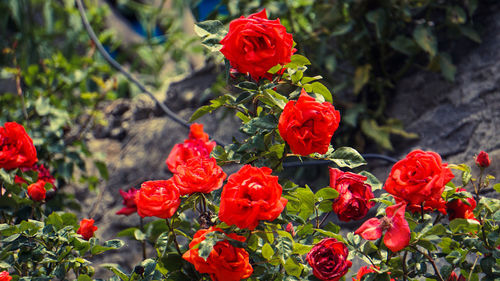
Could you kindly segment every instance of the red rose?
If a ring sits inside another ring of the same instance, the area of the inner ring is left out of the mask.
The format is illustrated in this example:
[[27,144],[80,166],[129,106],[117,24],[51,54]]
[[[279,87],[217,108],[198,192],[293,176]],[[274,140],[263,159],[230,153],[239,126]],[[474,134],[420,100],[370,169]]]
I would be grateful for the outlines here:
[[166,160],[166,164],[172,173],[176,173],[177,166],[181,165],[186,163],[188,159],[195,158],[209,158],[211,152],[216,145],[215,141],[209,141],[208,134],[203,132],[203,125],[194,123],[190,128],[189,138],[185,140],[183,144],[176,144],[172,149],[167,159]]
[[[217,242],[213,247],[213,249],[206,260],[199,256],[199,250],[197,246],[205,239],[207,234],[215,231],[222,232],[222,229],[211,227],[208,229],[203,229],[196,232],[191,243],[189,244],[190,250],[183,254],[183,258],[194,265],[197,271],[201,273],[209,273],[213,281],[236,281],[247,278],[252,274],[253,269],[249,262],[249,253],[244,249],[235,247],[226,240]],[[226,235],[230,238],[239,241],[244,242],[247,238],[231,233]]]
[[149,181],[142,183],[140,189],[135,196],[135,201],[138,214],[142,217],[153,216],[165,219],[170,218],[175,213],[181,202],[179,190],[175,185],[172,180],[160,180],[156,181]]
[[242,229],[245,228],[252,230],[257,226],[260,220],[266,220],[271,221],[277,218],[283,210],[287,203],[287,199],[281,197],[282,193],[282,188],[278,181],[278,177],[271,175],[272,171],[270,168],[266,167],[259,168],[248,165],[244,165],[238,172],[229,176],[228,182],[223,188],[221,199],[219,214],[219,219],[229,225],[235,225]]
[[265,77],[269,69],[278,64],[285,65],[291,61],[291,56],[293,52],[293,40],[292,35],[286,32],[286,28],[281,24],[279,19],[273,20],[268,20],[265,9],[260,12],[251,15],[246,18],[243,16],[230,22],[228,34],[219,42],[223,45],[220,51],[229,61],[232,67],[241,73],[248,74],[255,80]]
[[46,182],[42,180],[38,180],[37,182],[32,184],[28,186],[28,190],[27,191],[30,198],[34,201],[42,201],[45,199],[46,195],[46,191],[45,186]]
[[357,234],[368,240],[375,240],[380,238],[385,230],[386,232],[383,241],[387,248],[394,252],[399,251],[409,245],[410,237],[410,231],[408,223],[405,218],[405,210],[406,206],[404,202],[401,202],[386,208],[386,215],[380,219],[372,218],[364,222],[354,233]]
[[466,281],[465,275],[464,277],[461,273],[458,277],[456,273],[452,271],[447,280],[448,281]]
[[37,157],[37,153],[32,140],[26,132],[23,126],[15,122],[5,122],[4,127],[0,127],[0,167],[8,170],[23,167],[29,167],[33,165],[38,161]]
[[331,187],[339,192],[339,197],[335,199],[332,205],[333,210],[338,216],[340,220],[347,222],[351,220],[358,220],[364,217],[368,212],[370,208],[374,206],[375,202],[369,200],[374,198],[370,184],[365,183],[367,177],[348,172],[343,172],[334,168],[329,168],[330,176],[330,187]]
[[397,197],[399,197],[409,203],[419,205],[426,201],[433,200],[439,200],[443,191],[445,186],[454,176],[446,163],[442,163],[440,155],[434,152],[426,152],[419,150],[414,150],[407,155],[406,158],[399,161],[394,165],[385,183],[384,187],[386,191]]
[[125,215],[127,216],[137,212],[137,207],[135,201],[135,196],[138,190],[134,188],[131,188],[126,192],[120,189],[119,191],[121,196],[122,196],[123,200],[122,204],[125,206],[116,213],[118,215]]
[[477,156],[475,160],[476,165],[482,168],[484,168],[488,167],[491,163],[488,153],[487,153],[484,151],[480,151],[480,152]]
[[[21,168],[21,172],[33,171],[37,172],[38,176],[38,180],[42,180],[49,183],[53,185],[53,189],[55,190],[56,189],[54,185],[55,183],[55,179],[51,174],[49,170],[43,165],[38,165],[36,164],[30,167],[25,167]],[[23,178],[16,175],[14,181],[19,184],[26,183],[28,183]]]
[[12,278],[7,271],[4,271],[0,272],[0,281],[10,281]]
[[340,113],[335,109],[333,105],[327,102],[320,103],[310,96],[303,89],[298,101],[289,101],[286,105],[280,117],[278,125],[279,132],[281,136],[288,144],[293,153],[305,156],[315,152],[322,154],[327,152],[331,139],[340,122]]
[[[461,218],[477,220],[474,215],[473,210],[476,208],[477,202],[472,198],[469,197],[464,199],[468,202],[466,203],[460,199],[454,199],[447,203],[446,206],[448,213],[450,221],[457,218]],[[466,191],[465,189],[461,188],[456,188],[456,192]]]
[[[373,265],[368,267],[368,266],[361,267],[358,271],[355,278],[353,276],[352,281],[362,281],[364,276],[365,275],[371,273],[375,273],[374,267]],[[391,277],[390,281],[394,281],[393,277],[392,279]],[[375,268],[379,269],[378,265],[377,267],[376,265]],[[387,274],[390,274],[390,272],[387,272]]]
[[210,193],[210,192],[220,188],[227,176],[224,172],[221,167],[218,166],[214,158],[203,158],[194,158],[187,160],[185,164],[177,166],[176,174],[173,176],[173,181],[180,192],[180,196],[197,192],[206,193]]
[[312,268],[314,276],[323,281],[336,281],[346,274],[353,263],[347,259],[348,253],[348,249],[342,242],[338,242],[335,238],[325,238],[313,247],[306,257],[307,261]]
[[80,223],[80,226],[78,230],[77,229],[77,234],[79,234],[83,236],[83,239],[88,240],[92,237],[93,237],[94,233],[98,228],[95,226],[94,225],[94,220],[92,219],[82,219]]

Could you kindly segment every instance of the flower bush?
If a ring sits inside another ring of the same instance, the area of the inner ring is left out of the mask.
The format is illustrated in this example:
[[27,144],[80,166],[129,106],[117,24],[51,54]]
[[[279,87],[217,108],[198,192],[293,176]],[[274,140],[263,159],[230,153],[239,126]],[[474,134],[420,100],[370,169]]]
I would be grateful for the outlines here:
[[[493,177],[485,174],[490,159],[481,152],[478,158],[479,175],[473,177],[471,168],[464,164],[456,165],[444,163],[438,153],[415,150],[394,165],[384,185],[368,172],[358,170],[367,163],[356,150],[348,147],[332,147],[331,139],[341,120],[340,113],[332,106],[333,94],[322,84],[320,76],[304,76],[310,60],[294,52],[291,36],[277,20],[269,20],[264,11],[231,22],[227,36],[221,22],[211,21],[198,23],[198,31],[211,49],[220,49],[229,65],[239,71],[230,78],[238,93],[222,95],[194,112],[192,120],[222,107],[232,110],[241,121],[240,131],[246,136],[227,145],[216,145],[200,124],[192,124],[188,138],[182,143],[175,145],[165,161],[172,174],[172,178],[143,182],[139,190],[120,191],[124,207],[117,213],[130,216],[137,212],[142,225],[121,231],[117,236],[128,236],[142,243],[144,260],[130,271],[115,264],[100,264],[112,272],[112,280],[313,280],[336,281],[346,277],[355,260],[367,265],[352,275],[354,280],[455,280],[459,274],[471,280],[496,280],[500,275],[500,228],[500,200],[482,196],[490,188]],[[92,256],[122,247],[124,242],[114,239],[101,243],[93,217],[78,221],[74,213],[50,212],[42,195],[54,188],[48,181],[38,181],[43,173],[22,168],[34,166],[36,158],[25,162],[26,155],[35,155],[31,139],[22,126],[16,125],[18,133],[0,142],[1,162],[17,164],[1,168],[1,207],[0,230],[2,249],[0,260],[1,278],[19,280],[42,279],[66,279],[91,280],[94,274]],[[298,158],[305,162],[311,159],[326,161],[330,166],[330,185],[319,189],[298,185],[280,175],[286,160]],[[341,221],[358,221],[361,225],[355,232],[343,231],[327,218],[335,212]],[[229,164],[241,166],[239,170],[227,176],[221,167]],[[372,208],[377,216],[363,220]],[[17,137],[22,139],[22,149],[11,149],[18,144]],[[153,254],[147,255],[146,247],[154,248]],[[461,182],[453,183],[452,178],[461,178]],[[500,184],[492,186],[500,193]],[[143,226],[145,216],[151,221]],[[24,181],[15,181],[16,175]]]

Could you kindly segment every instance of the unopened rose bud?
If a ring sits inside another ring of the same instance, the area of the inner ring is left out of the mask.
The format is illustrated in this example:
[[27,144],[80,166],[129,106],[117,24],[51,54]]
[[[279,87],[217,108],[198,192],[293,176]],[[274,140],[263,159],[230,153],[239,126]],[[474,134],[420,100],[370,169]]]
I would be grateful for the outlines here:
[[295,231],[293,227],[293,225],[290,221],[286,226],[286,231],[290,233],[293,236],[295,236]]
[[477,156],[475,160],[476,165],[480,166],[478,167],[484,168],[488,167],[491,163],[488,153],[487,153],[484,151],[480,151],[480,152]]

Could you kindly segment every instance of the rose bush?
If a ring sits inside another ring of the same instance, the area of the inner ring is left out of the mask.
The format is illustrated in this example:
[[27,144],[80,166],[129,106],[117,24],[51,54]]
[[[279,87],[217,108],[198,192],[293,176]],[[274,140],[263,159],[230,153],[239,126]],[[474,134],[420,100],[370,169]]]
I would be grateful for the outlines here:
[[338,128],[340,120],[340,114],[331,103],[327,102],[320,103],[310,96],[309,96],[303,88],[298,101],[289,101],[284,108],[279,120],[278,126],[280,135],[287,143],[293,153],[305,156],[315,152],[322,154],[326,153],[334,132]]
[[266,9],[251,15],[246,18],[242,16],[238,19],[234,20],[230,23],[228,34],[221,40],[222,47],[220,51],[229,61],[232,67],[241,73],[250,75],[253,79],[257,80],[266,76],[269,69],[278,64],[284,65],[290,62],[290,58],[294,51],[292,35],[286,32],[286,28],[281,24],[279,19],[271,20],[267,18]]

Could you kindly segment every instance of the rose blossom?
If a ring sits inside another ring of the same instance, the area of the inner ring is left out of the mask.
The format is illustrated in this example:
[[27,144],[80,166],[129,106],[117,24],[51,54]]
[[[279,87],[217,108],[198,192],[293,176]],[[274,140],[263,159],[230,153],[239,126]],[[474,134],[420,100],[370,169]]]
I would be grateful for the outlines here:
[[88,240],[94,235],[94,232],[98,229],[95,225],[94,227],[94,220],[92,219],[82,219],[80,222],[80,226],[78,230],[77,229],[77,234],[79,234],[83,236],[83,239]]
[[[252,274],[253,269],[249,262],[249,254],[245,249],[235,247],[226,240],[217,242],[206,260],[199,256],[199,250],[197,246],[205,239],[207,234],[217,231],[219,232],[223,232],[221,229],[212,227],[208,229],[202,229],[196,232],[193,239],[189,245],[190,249],[181,256],[189,262],[193,264],[197,271],[201,273],[206,273],[210,274],[212,280],[217,281],[236,281],[247,278]],[[247,239],[243,236],[232,233],[226,234],[229,238],[243,242]]]
[[408,245],[410,240],[410,231],[408,223],[405,218],[405,209],[406,205],[405,205],[404,201],[386,208],[386,215],[380,219],[372,218],[364,222],[354,233],[360,235],[367,240],[374,240],[379,239],[384,231],[386,231],[383,241],[387,248],[394,252],[400,251]]
[[480,151],[480,152],[477,156],[475,160],[476,165],[482,168],[484,168],[488,167],[491,163],[488,153],[487,153],[484,151]]
[[38,161],[37,157],[37,153],[32,140],[26,132],[23,126],[15,122],[5,122],[4,127],[0,127],[0,167],[8,170],[23,167],[29,167],[33,165]]
[[339,197],[334,200],[332,206],[333,210],[338,216],[341,221],[347,222],[351,220],[358,220],[364,217],[368,212],[370,208],[374,206],[375,202],[369,200],[374,198],[370,184],[365,183],[367,177],[348,172],[343,172],[334,168],[329,168],[330,178],[330,187],[331,187],[339,192]]
[[174,183],[179,190],[181,195],[191,194],[196,192],[209,193],[221,187],[227,176],[219,165],[218,167],[215,158],[193,158],[188,160],[187,160],[185,164],[177,166],[176,173],[172,179]]
[[0,281],[9,281],[13,278],[8,274],[10,273],[6,271],[2,271],[1,273],[0,271]]
[[278,217],[285,207],[287,203],[287,199],[282,197],[282,187],[278,182],[278,177],[271,175],[272,171],[270,168],[266,167],[259,168],[248,165],[244,165],[237,173],[231,175],[223,188],[219,212],[219,219],[229,225],[235,225],[242,229],[245,228],[252,230],[257,226],[260,220],[272,221]]
[[230,22],[228,34],[219,42],[223,45],[220,51],[237,71],[244,74],[249,74],[253,79],[258,80],[266,75],[269,69],[278,64],[284,65],[290,62],[292,53],[294,52],[292,35],[286,32],[286,28],[281,24],[279,19],[273,20],[268,20],[265,9],[257,13],[251,15],[246,18],[243,16]]
[[353,263],[347,259],[348,253],[348,249],[343,243],[338,241],[334,238],[325,238],[313,247],[306,257],[307,261],[312,268],[314,276],[323,281],[336,281],[346,274]]
[[440,155],[434,152],[426,152],[419,150],[414,150],[408,154],[405,158],[399,161],[393,166],[384,186],[387,192],[406,201],[407,203],[419,205],[428,200],[439,200],[446,184],[454,177],[446,163],[442,163]]
[[[365,274],[374,273],[376,272],[373,265],[370,266],[364,266],[359,269],[355,277],[352,278],[352,281],[362,281]],[[379,269],[378,265],[374,267],[377,269]],[[394,281],[393,277],[392,279],[391,277],[390,281]],[[387,272],[387,274],[390,274],[390,272]]]
[[138,213],[140,217],[153,216],[165,219],[170,218],[175,213],[181,202],[179,191],[171,179],[169,180],[165,180],[149,181],[142,183],[140,189],[135,196],[135,201]]
[[184,143],[176,144],[172,149],[168,157],[165,162],[171,172],[175,173],[178,166],[186,163],[188,159],[201,157],[204,158],[209,158],[211,152],[216,145],[215,141],[209,141],[209,135],[203,132],[203,125],[194,123],[190,127],[190,131],[188,139],[185,140]]
[[[473,198],[469,197],[462,199],[468,201],[466,203],[460,199],[454,199],[447,203],[446,206],[448,213],[450,221],[457,218],[461,218],[477,220],[474,215],[473,211],[476,207],[477,203]],[[461,188],[456,188],[456,192],[466,191],[465,189]]]
[[127,216],[137,212],[137,207],[135,201],[135,196],[138,190],[134,188],[131,188],[126,192],[120,189],[119,191],[121,196],[122,196],[123,200],[122,204],[125,206],[117,212],[115,213],[118,215],[125,215]]
[[320,103],[310,96],[309,96],[303,88],[298,101],[289,101],[286,105],[279,119],[278,127],[280,135],[287,143],[293,153],[305,156],[315,152],[322,154],[327,152],[332,136],[339,126],[340,118],[340,114],[331,103],[327,102]]
[[42,180],[38,180],[37,182],[30,185],[28,187],[27,191],[30,198],[34,201],[43,201],[46,197],[46,191],[45,186],[46,182]]

